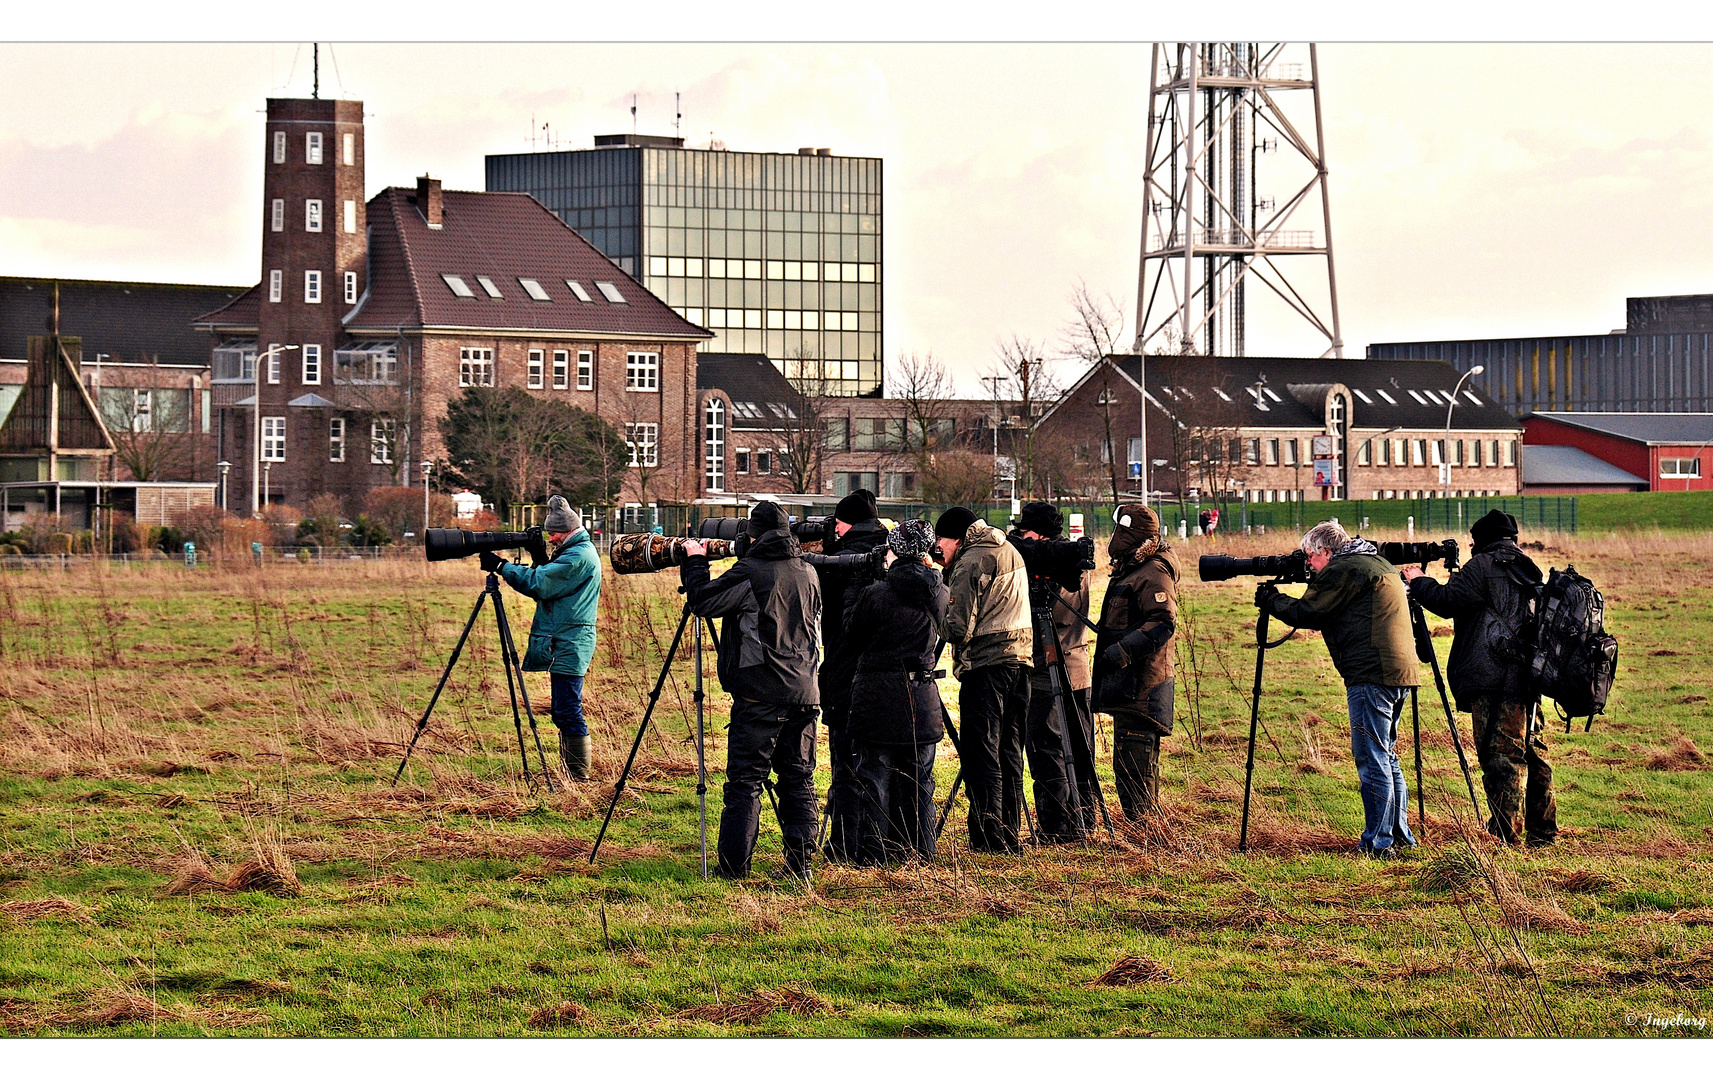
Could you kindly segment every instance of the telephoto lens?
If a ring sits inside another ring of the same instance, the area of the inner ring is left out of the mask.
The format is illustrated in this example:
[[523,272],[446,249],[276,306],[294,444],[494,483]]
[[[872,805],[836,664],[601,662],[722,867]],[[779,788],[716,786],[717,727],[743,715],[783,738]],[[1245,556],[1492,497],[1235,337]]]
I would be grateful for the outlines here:
[[1415,564],[1425,565],[1429,563],[1443,561],[1448,569],[1457,569],[1459,562],[1460,548],[1457,540],[1449,538],[1439,542],[1383,542],[1378,545],[1381,557],[1396,566]]
[[1301,550],[1287,554],[1243,558],[1224,555],[1204,555],[1198,561],[1198,574],[1201,581],[1208,582],[1224,581],[1241,576],[1258,576],[1278,578],[1286,582],[1306,582],[1308,578],[1306,557]]
[[[625,534],[616,539],[609,555],[615,572],[621,574],[649,573],[680,566],[689,558],[683,547],[692,538],[682,537],[669,537],[655,533]],[[709,559],[722,559],[736,556],[735,543],[721,539],[708,539],[704,541]]]
[[458,529],[429,528],[425,536],[425,561],[434,562],[465,558],[482,552],[519,548],[530,549],[540,530],[512,532],[480,532]]

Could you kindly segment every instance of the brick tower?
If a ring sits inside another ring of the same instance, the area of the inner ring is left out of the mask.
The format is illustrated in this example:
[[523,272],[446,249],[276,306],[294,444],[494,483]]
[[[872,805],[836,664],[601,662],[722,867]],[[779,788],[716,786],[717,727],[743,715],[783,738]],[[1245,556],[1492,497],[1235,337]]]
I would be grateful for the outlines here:
[[[366,292],[363,105],[358,100],[268,99],[262,232],[262,263],[257,346],[260,381],[261,459],[267,469],[270,500],[302,507],[312,494],[340,486],[327,467],[330,437],[342,441],[344,422],[333,409],[334,352],[342,342],[342,319]],[[259,494],[260,473],[252,475],[253,451],[235,465]],[[270,359],[267,350],[280,346]]]

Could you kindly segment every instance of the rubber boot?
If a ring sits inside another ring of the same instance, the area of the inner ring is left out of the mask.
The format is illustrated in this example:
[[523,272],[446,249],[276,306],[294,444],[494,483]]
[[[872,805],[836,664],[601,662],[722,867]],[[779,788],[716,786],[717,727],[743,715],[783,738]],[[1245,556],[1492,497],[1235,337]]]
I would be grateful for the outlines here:
[[750,876],[751,860],[759,829],[760,801],[758,797],[745,803],[734,804],[728,801],[721,811],[717,844],[717,872],[722,878],[741,879]]
[[1123,812],[1128,819],[1136,820],[1153,810],[1158,786],[1158,736],[1119,732],[1115,741],[1113,769],[1116,787]]
[[559,746],[562,762],[569,776],[576,780],[585,780],[589,778],[592,755],[592,737],[588,735],[572,736],[561,734]]

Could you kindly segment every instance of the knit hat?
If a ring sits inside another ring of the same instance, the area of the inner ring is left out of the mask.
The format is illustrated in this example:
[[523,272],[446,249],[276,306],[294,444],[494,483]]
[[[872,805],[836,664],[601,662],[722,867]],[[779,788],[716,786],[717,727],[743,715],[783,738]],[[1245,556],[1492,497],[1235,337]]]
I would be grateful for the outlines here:
[[571,507],[567,500],[559,495],[551,495],[547,504],[548,510],[543,522],[543,531],[550,534],[564,533],[568,534],[577,532],[584,527],[579,511]]
[[1470,534],[1477,548],[1503,538],[1516,539],[1519,534],[1518,522],[1514,516],[1494,508],[1473,524],[1470,529]]
[[775,501],[761,500],[752,506],[747,527],[748,535],[753,539],[758,539],[766,533],[787,527],[788,518],[783,507]]
[[875,493],[866,489],[857,489],[842,499],[837,505],[834,518],[851,526],[876,519],[878,512]]
[[1109,542],[1109,555],[1116,560],[1121,560],[1142,548],[1151,544],[1157,550],[1160,540],[1160,523],[1157,514],[1148,505],[1137,503],[1127,503],[1117,507],[1114,514],[1115,531]]
[[1033,531],[1046,538],[1053,539],[1060,536],[1063,526],[1063,518],[1059,510],[1050,503],[1036,501],[1024,504],[1014,526],[1021,531]]
[[900,559],[920,559],[930,551],[934,542],[933,531],[924,519],[906,520],[892,529],[888,535],[887,545]]
[[936,522],[934,528],[935,536],[962,541],[969,528],[977,519],[975,513],[965,506],[954,506],[945,511]]

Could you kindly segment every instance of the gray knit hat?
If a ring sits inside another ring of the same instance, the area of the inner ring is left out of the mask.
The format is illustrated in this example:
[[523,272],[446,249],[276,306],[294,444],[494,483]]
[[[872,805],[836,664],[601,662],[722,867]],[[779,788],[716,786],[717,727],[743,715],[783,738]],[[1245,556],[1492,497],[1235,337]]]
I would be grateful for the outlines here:
[[574,533],[583,528],[583,524],[579,511],[571,507],[566,499],[558,495],[551,495],[547,503],[548,511],[543,522],[543,530],[548,533]]
[[933,530],[925,520],[906,520],[892,529],[888,535],[887,545],[899,558],[920,559],[930,551],[934,542]]

